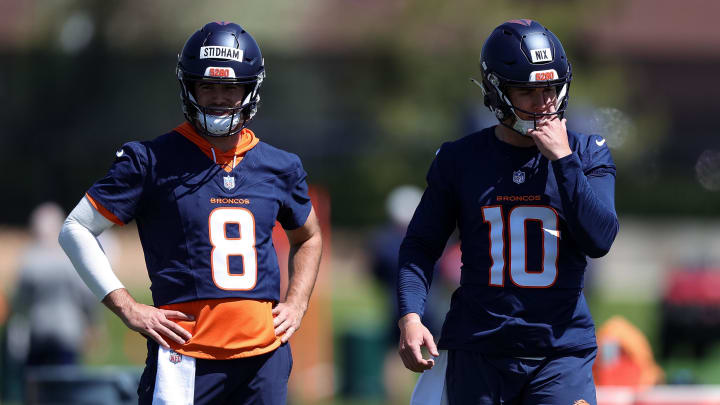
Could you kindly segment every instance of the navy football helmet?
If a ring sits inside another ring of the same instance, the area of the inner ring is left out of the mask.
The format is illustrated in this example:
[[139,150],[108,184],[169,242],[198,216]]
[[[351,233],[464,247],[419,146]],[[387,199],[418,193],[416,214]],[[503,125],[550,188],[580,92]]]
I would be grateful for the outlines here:
[[[259,91],[265,76],[264,61],[258,45],[251,35],[237,24],[225,22],[213,22],[207,24],[188,38],[178,58],[176,72],[180,85],[182,105],[186,119],[190,122],[202,133],[209,136],[229,136],[239,133],[255,115],[260,98]],[[228,85],[243,86],[245,95],[240,106],[223,108],[215,107],[210,108],[199,105],[194,95],[195,85],[198,81]]]
[[[482,83],[474,82],[480,86],[484,95],[484,102],[495,115],[502,124],[523,135],[527,135],[527,129],[536,128],[537,121],[545,116],[556,115],[562,118],[567,107],[571,77],[571,67],[561,43],[553,33],[536,21],[525,19],[508,21],[495,28],[483,46],[479,62],[482,76]],[[508,96],[507,89],[513,87],[535,88],[552,86],[556,88],[557,100],[555,112],[549,113],[538,113],[522,110],[513,105]],[[532,121],[521,120],[515,112],[519,111],[532,117]],[[513,118],[513,122],[509,126],[505,121],[509,118]]]

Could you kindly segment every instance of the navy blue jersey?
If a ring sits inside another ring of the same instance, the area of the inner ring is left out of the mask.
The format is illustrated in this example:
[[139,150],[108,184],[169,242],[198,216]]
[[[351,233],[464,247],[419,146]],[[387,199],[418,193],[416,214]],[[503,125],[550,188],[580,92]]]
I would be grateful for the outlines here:
[[441,254],[448,238],[456,227],[459,231],[462,254],[461,285],[453,295],[439,343],[440,349],[462,349],[513,356],[544,355],[596,346],[594,325],[582,291],[587,257],[599,257],[608,252],[618,230],[618,224],[614,206],[615,165],[603,138],[568,132],[572,154],[553,162],[544,157],[536,147],[522,148],[498,141],[492,127],[441,146],[427,176],[428,186],[416,211],[400,250],[400,266],[398,292],[401,316],[413,312],[422,314],[434,264]]
[[118,152],[117,157],[108,174],[89,189],[88,196],[124,223],[136,220],[149,274],[153,299],[156,306],[199,300],[229,298],[278,301],[280,280],[277,256],[272,241],[272,229],[277,219],[285,229],[294,229],[303,225],[311,210],[306,181],[306,174],[297,156],[260,142],[246,152],[239,164],[227,172],[177,129],[151,141],[126,143]]

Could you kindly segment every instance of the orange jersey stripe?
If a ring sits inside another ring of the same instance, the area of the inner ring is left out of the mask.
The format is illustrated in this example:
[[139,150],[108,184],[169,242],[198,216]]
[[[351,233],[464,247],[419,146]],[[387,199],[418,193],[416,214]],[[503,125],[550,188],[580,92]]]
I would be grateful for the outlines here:
[[88,200],[96,210],[109,220],[114,223],[121,226],[126,225],[119,218],[95,200],[87,193],[84,194]]
[[201,300],[160,306],[161,309],[176,310],[194,316],[195,321],[176,321],[179,325],[192,334],[192,338],[182,346],[166,338],[172,349],[179,353],[196,358],[223,360],[255,356],[275,350],[281,343],[280,338],[275,335],[274,330],[271,301],[241,300],[234,298]]
[[[252,148],[260,141],[250,129],[244,128],[240,133],[235,148],[225,151],[215,150],[215,155],[216,163],[222,166],[226,172],[230,172],[234,168],[233,163],[237,164],[241,161],[247,151]],[[182,135],[199,147],[204,154],[213,160],[213,155],[212,151],[213,145],[206,139],[199,135],[193,126],[189,122],[185,122],[173,129]]]

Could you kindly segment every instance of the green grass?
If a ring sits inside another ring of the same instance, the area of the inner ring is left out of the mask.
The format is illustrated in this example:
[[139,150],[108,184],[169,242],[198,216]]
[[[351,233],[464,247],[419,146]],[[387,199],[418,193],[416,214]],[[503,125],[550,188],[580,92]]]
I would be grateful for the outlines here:
[[[359,364],[352,365],[354,373],[381,373],[381,361],[387,349],[380,337],[387,329],[390,315],[386,306],[388,301],[387,293],[369,277],[339,276],[333,282],[333,316],[336,370],[336,391],[340,391],[344,372],[348,372],[348,365],[343,363],[343,344],[347,345],[348,339],[354,339],[356,358],[352,360]],[[622,315],[641,330],[647,337],[656,354],[657,361],[670,378],[689,378],[694,382],[706,384],[720,384],[720,344],[711,348],[705,358],[699,360],[692,357],[690,350],[678,352],[668,359],[659,359],[657,355],[659,344],[658,328],[659,318],[659,308],[656,302],[611,302],[602,300],[589,294],[588,299],[591,311],[598,327],[613,315]],[[146,350],[143,338],[131,331],[109,310],[103,309],[102,318],[105,325],[106,337],[94,344],[86,357],[86,363],[90,365],[142,366]],[[367,390],[365,398],[344,398],[338,396],[316,404],[321,405],[381,405],[408,404],[412,386],[412,376],[409,381],[405,380],[399,390],[402,395],[394,400],[386,399],[376,390]],[[150,292],[144,287],[131,289],[132,294],[142,302],[150,303]],[[376,375],[374,381],[382,381],[382,375]],[[310,405],[293,402],[292,405]]]

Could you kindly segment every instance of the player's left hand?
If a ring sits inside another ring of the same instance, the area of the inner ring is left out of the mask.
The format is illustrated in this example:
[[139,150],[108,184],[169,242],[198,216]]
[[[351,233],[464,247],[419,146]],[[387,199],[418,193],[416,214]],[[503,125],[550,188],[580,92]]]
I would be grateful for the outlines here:
[[293,303],[284,302],[278,304],[273,308],[272,313],[274,319],[275,335],[280,336],[283,343],[287,342],[292,335],[299,329],[302,318],[304,316],[305,310]]
[[569,145],[565,118],[561,119],[554,115],[553,118],[541,121],[537,125],[537,129],[528,129],[528,135],[534,140],[536,145],[542,154],[548,159],[552,161],[559,159],[566,156],[570,155],[572,151]]

